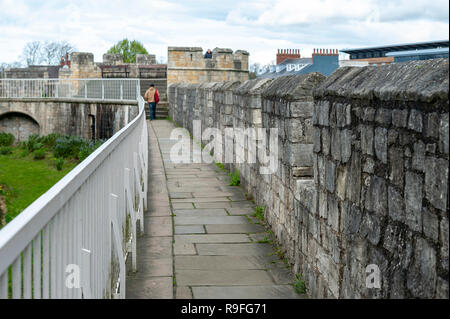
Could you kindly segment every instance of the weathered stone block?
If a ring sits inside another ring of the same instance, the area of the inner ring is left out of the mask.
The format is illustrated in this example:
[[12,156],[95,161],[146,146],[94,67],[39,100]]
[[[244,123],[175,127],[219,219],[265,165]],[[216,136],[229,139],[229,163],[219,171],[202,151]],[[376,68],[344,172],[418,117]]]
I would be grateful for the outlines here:
[[381,227],[379,217],[375,215],[366,213],[363,218],[363,221],[361,227],[361,236],[366,237],[369,242],[374,245],[377,245],[380,240],[381,234]]
[[439,149],[441,153],[449,154],[449,115],[448,113],[441,115],[441,119],[439,129]]
[[346,164],[349,160],[351,156],[352,136],[352,131],[347,129],[342,131],[341,132],[340,138],[341,154],[341,162]]
[[330,103],[327,101],[322,101],[317,104],[316,111],[318,115],[318,124],[324,126],[328,126],[329,124],[329,113]]
[[439,113],[434,112],[432,113],[427,114],[426,119],[426,123],[424,131],[426,137],[437,138],[435,139],[439,138],[439,134],[440,118],[438,114]]
[[412,168],[422,172],[424,171],[425,161],[425,144],[421,141],[419,141],[414,144],[414,147],[412,161]]
[[404,186],[403,185],[404,177],[404,167],[403,152],[401,148],[397,147],[391,147],[389,150],[389,162],[390,166],[389,179],[393,185],[400,187]]
[[334,231],[338,232],[339,230],[339,211],[338,202],[334,196],[331,195],[327,197],[328,201],[327,206],[328,210],[328,214],[327,218],[328,224]]
[[423,128],[423,117],[421,112],[413,109],[414,110],[411,110],[408,123],[408,128],[415,131],[420,132],[422,132]]
[[379,215],[386,215],[388,211],[387,184],[385,180],[377,176],[373,176],[367,192],[365,203],[365,207],[366,209]]
[[380,108],[376,110],[375,122],[376,122],[383,125],[390,125],[392,117],[391,112],[391,110],[384,108]]
[[448,272],[449,270],[449,226],[448,217],[443,217],[440,223],[440,245],[441,265],[444,270]]
[[404,202],[403,198],[399,192],[395,189],[389,185],[388,190],[388,204],[389,216],[395,221],[405,222],[406,217],[405,215]]
[[431,211],[425,207],[424,206],[422,216],[423,214],[423,233],[429,238],[436,242],[438,240],[439,234],[439,221],[437,216]]
[[433,247],[429,245],[425,239],[419,238],[417,240],[414,252],[414,262],[407,273],[407,288],[410,290],[414,297],[423,298],[433,298],[437,280],[436,269],[436,253]]
[[398,127],[402,128],[406,128],[408,124],[408,110],[406,109],[396,109],[392,111],[392,124]]
[[387,162],[387,129],[378,127],[375,130],[375,137],[374,141],[375,151],[377,157],[382,163],[386,164]]
[[405,178],[405,201],[406,223],[412,230],[422,232],[422,204],[423,184],[423,180],[421,176],[415,173],[411,172],[407,172]]
[[374,143],[374,135],[373,128],[374,127],[362,125],[364,126],[360,126],[361,136],[361,150],[363,154],[374,155],[373,147]]
[[330,151],[330,145],[331,141],[330,140],[330,136],[328,128],[323,128],[322,131],[321,135],[322,137],[322,151],[324,155],[329,155]]
[[353,152],[351,160],[349,176],[349,186],[347,190],[346,198],[350,199],[353,203],[359,204],[360,200],[361,190],[361,156],[358,152]]
[[376,110],[375,108],[368,107],[363,109],[363,113],[362,120],[366,122],[373,122],[375,118],[375,114]]
[[433,206],[439,209],[444,211],[447,209],[448,191],[448,180],[449,162],[446,160],[433,157],[426,157],[425,174],[425,196],[430,202]]
[[325,184],[326,182],[326,188],[329,192],[333,193],[335,189],[336,170],[336,166],[334,162],[330,161],[327,160],[325,165],[326,173],[325,177],[326,179]]

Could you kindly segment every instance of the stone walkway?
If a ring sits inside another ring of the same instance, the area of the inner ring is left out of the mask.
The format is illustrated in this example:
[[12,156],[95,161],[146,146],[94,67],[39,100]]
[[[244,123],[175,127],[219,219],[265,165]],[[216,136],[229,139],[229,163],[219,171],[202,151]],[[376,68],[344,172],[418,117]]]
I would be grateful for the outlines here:
[[[276,255],[272,245],[264,241],[267,234],[261,225],[256,224],[257,220],[251,216],[254,212],[254,205],[246,199],[242,188],[229,186],[229,176],[214,164],[175,164],[170,161],[170,149],[177,142],[168,138],[175,125],[165,120],[148,122],[150,147],[148,210],[145,216],[145,235],[138,239],[138,273],[128,273],[127,284],[127,298],[202,298],[234,299],[239,298],[306,298],[294,292],[292,285],[293,281],[291,273]],[[200,147],[194,143],[194,152],[201,152]]]

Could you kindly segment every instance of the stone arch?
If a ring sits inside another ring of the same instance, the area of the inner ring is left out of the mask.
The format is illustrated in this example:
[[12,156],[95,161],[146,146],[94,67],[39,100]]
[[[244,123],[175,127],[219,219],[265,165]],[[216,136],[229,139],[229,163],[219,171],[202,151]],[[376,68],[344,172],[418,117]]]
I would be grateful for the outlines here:
[[22,141],[28,139],[29,136],[33,134],[40,134],[40,126],[38,122],[31,116],[25,113],[12,111],[6,113],[0,114],[0,132],[4,132],[13,134],[16,141]]

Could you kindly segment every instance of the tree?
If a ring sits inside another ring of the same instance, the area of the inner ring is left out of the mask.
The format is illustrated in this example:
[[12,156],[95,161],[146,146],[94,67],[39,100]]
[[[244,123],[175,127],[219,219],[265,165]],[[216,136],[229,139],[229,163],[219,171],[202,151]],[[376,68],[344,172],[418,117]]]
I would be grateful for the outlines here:
[[42,46],[41,42],[37,41],[32,41],[34,42],[28,42],[25,46],[23,50],[23,54],[22,55],[23,59],[28,66],[31,65],[36,65],[40,64],[42,59],[41,52]]
[[148,54],[148,52],[145,48],[141,42],[135,40],[131,41],[125,38],[109,49],[106,53],[115,54],[122,54],[124,63],[136,63],[136,54]]
[[61,56],[64,56],[66,52],[70,53],[76,50],[75,46],[66,41],[54,42],[48,41],[46,42],[34,41],[26,44],[23,50],[22,56],[22,60],[28,65],[59,65]]

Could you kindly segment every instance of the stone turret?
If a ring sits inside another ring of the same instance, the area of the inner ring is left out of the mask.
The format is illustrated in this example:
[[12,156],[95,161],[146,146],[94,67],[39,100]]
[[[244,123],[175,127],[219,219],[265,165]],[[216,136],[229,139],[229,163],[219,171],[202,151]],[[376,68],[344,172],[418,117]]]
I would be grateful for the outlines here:
[[212,52],[212,58],[204,58],[203,48],[199,47],[168,47],[168,84],[180,82],[195,83],[229,81],[244,81],[248,79],[248,57],[249,55],[247,51],[239,50],[234,53],[231,49],[225,48],[215,48]]

